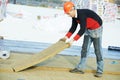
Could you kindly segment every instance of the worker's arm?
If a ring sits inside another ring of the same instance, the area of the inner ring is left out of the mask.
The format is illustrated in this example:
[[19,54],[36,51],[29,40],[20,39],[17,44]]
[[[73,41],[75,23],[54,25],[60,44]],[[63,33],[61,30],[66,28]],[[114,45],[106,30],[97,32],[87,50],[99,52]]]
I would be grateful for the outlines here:
[[79,17],[80,23],[80,29],[76,35],[75,35],[73,39],[72,39],[67,43],[70,45],[72,45],[74,41],[77,41],[84,33],[86,29],[87,24],[86,19],[87,19],[86,16],[82,15]]
[[70,38],[77,28],[78,23],[77,22],[74,17],[73,19],[72,17],[72,23],[71,27],[65,36],[69,38]]
[[64,37],[60,39],[60,41],[64,41],[64,42],[69,38],[70,38],[75,31],[77,27],[78,24],[74,18],[72,18],[72,23],[71,27],[67,33]]

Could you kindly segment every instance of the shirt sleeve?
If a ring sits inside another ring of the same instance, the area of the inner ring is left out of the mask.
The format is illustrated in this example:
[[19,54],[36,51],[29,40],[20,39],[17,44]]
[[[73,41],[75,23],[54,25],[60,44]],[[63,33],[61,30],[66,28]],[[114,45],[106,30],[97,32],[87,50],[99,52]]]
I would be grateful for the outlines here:
[[[86,16],[81,14],[78,18],[80,21],[80,29],[76,35],[75,35],[73,39],[76,41],[84,34],[86,27],[87,23],[86,25],[86,18],[87,20]],[[70,29],[66,35],[69,39],[75,31],[77,27],[78,23],[75,19],[76,18],[72,18],[72,25]]]
[[66,35],[69,39],[75,31],[77,27],[78,24],[74,18],[72,18],[72,23],[71,27]]
[[74,40],[76,41],[84,34],[86,27],[87,23],[86,25],[86,18],[87,20],[86,16],[81,14],[81,15],[82,16],[78,17],[80,21],[80,29],[76,35],[75,34]]

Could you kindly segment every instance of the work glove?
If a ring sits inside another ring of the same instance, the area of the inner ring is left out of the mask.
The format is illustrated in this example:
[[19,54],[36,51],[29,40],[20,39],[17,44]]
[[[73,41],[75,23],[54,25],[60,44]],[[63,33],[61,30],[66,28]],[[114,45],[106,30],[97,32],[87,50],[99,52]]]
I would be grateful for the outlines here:
[[66,41],[68,38],[66,36],[62,38],[58,41],[61,41],[66,42]]

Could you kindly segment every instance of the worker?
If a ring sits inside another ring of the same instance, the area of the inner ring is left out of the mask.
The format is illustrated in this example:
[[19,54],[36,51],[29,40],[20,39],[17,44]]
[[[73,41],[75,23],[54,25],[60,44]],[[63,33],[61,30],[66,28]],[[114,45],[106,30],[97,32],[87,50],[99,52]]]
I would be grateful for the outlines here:
[[[84,33],[84,37],[81,53],[81,59],[77,66],[73,69],[69,71],[72,73],[79,73],[83,74],[84,72],[85,65],[86,63],[87,55],[90,49],[91,43],[93,43],[95,55],[96,55],[97,69],[95,75],[95,77],[102,77],[104,64],[103,60],[102,51],[102,31],[103,29],[102,24],[102,20],[94,11],[87,9],[75,9],[75,7],[73,3],[69,1],[64,3],[64,12],[72,18],[72,23],[71,27],[64,37],[59,40],[66,42],[66,40],[70,39],[70,41],[67,42],[71,45],[72,45],[74,41],[78,41],[78,38],[79,40]],[[74,33],[76,30],[78,26],[81,28],[79,30],[71,40],[71,36],[74,34]],[[81,24],[79,25],[77,24]]]

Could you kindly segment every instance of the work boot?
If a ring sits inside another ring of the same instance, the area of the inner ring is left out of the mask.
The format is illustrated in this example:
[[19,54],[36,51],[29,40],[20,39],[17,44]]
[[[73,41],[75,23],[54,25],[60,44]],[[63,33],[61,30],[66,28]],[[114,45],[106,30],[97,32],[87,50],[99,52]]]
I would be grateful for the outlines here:
[[68,72],[75,73],[85,74],[84,73],[83,71],[76,68],[73,69]]
[[102,73],[96,72],[97,73],[93,76],[98,77],[102,77]]

